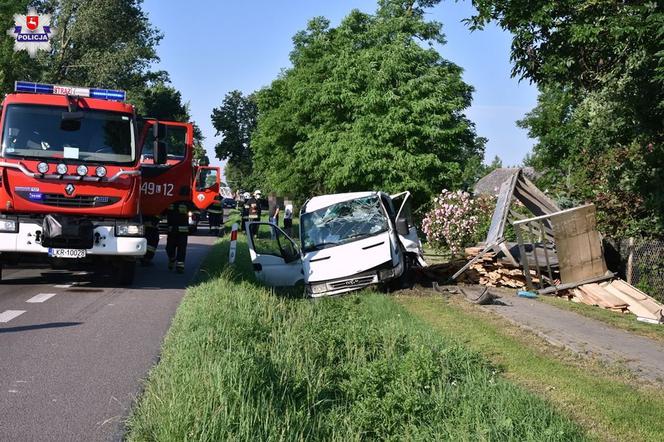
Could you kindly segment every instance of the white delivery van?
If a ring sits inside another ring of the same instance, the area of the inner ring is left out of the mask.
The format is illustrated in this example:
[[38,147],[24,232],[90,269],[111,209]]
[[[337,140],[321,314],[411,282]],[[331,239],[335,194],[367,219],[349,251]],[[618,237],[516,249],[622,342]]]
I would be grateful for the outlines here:
[[387,284],[401,277],[413,265],[425,266],[421,247],[410,211],[410,192],[390,196],[382,192],[358,192],[318,196],[310,199],[302,207],[300,213],[299,244],[284,233],[279,227],[269,223],[248,223],[246,227],[251,259],[257,279],[270,286],[283,287],[304,283],[306,293],[312,297],[338,294],[378,284]]

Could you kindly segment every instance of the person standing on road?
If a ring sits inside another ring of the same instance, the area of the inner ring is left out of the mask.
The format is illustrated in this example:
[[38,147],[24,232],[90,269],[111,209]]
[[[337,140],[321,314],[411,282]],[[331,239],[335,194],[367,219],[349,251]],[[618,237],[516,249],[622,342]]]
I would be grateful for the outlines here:
[[211,205],[207,209],[210,228],[213,234],[219,235],[221,226],[223,222],[223,208],[221,199],[221,195],[216,195]]
[[158,246],[159,240],[159,232],[158,228],[159,222],[159,217],[146,217],[144,220],[144,232],[147,243],[147,250],[145,254],[141,259],[141,266],[150,266],[154,263],[152,262]]
[[241,231],[244,232],[246,231],[246,224],[249,220],[249,215],[251,208],[251,196],[249,192],[245,192],[243,195],[242,204],[242,212]]
[[285,207],[284,214],[284,230],[287,235],[292,237],[292,223],[293,209],[293,205],[291,201],[285,200],[284,203]]
[[167,238],[166,251],[169,260],[168,267],[170,271],[174,269],[179,273],[183,273],[186,255],[186,251],[188,240],[189,227],[188,222],[188,215],[189,209],[186,203],[182,202],[178,202],[170,205],[167,211],[168,234]]
[[[278,220],[280,211],[277,198],[275,193],[271,192],[268,196],[268,222],[277,226],[279,225]],[[275,231],[271,230],[272,234],[271,234],[273,241],[275,238]]]

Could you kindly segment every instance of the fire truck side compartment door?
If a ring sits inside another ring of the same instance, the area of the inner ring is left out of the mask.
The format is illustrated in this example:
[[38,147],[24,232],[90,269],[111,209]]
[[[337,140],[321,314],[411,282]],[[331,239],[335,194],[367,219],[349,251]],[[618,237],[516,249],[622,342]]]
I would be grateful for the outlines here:
[[199,166],[197,169],[193,193],[193,201],[197,208],[204,210],[208,208],[213,202],[215,197],[219,195],[220,177],[220,167]]
[[248,222],[246,226],[246,231],[251,260],[257,279],[267,285],[277,287],[291,287],[304,280],[303,265],[299,248],[293,240],[274,224],[261,222],[262,223]]

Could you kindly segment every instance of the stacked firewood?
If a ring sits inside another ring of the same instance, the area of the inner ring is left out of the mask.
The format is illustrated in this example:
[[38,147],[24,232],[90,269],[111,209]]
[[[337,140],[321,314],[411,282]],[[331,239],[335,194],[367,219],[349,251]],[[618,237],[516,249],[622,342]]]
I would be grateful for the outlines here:
[[[458,282],[470,284],[479,284],[492,287],[526,288],[526,279],[521,269],[496,258],[496,254],[492,252],[486,253],[472,265],[468,271],[458,277]],[[466,259],[472,259],[481,252],[482,248],[478,247],[470,247],[465,249]],[[538,284],[539,281],[534,270],[530,270],[531,278],[534,284]]]

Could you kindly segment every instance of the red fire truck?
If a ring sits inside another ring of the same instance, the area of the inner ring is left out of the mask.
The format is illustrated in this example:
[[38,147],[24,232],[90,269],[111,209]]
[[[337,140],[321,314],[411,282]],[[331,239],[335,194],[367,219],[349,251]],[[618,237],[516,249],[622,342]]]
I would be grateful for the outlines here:
[[[16,81],[15,93],[7,95],[3,101],[0,122],[2,142],[0,165],[0,266],[38,259],[45,259],[58,268],[74,264],[104,262],[113,266],[119,283],[124,285],[132,283],[135,270],[135,259],[144,255],[146,250],[141,211],[160,211],[175,198],[191,199],[191,188],[180,184],[180,179],[170,179],[175,164],[183,164],[191,182],[191,124],[149,121],[139,121],[134,106],[124,102],[126,95],[123,91],[42,84]],[[151,152],[145,152],[149,166],[140,162],[141,150],[149,144]],[[168,151],[176,148],[183,152],[180,158]]]

